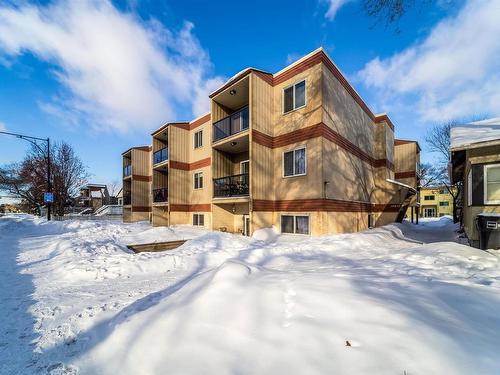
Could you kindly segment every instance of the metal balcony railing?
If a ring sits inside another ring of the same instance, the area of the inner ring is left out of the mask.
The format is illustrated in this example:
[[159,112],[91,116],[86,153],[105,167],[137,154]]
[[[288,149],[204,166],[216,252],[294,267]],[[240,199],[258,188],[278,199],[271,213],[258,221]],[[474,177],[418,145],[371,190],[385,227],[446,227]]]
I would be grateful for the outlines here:
[[128,165],[123,168],[123,176],[126,177],[130,176],[132,173],[132,166],[130,165]]
[[168,200],[168,193],[167,188],[157,188],[159,189],[154,189],[152,190],[153,196],[153,202],[156,203],[163,202],[167,202]]
[[244,173],[246,174],[241,174],[223,177],[224,178],[218,178],[213,180],[214,184],[214,197],[226,197],[249,196],[249,173]]
[[238,133],[245,130],[249,128],[249,111],[248,107],[244,107],[244,108],[238,111],[223,119],[218,121],[213,124],[213,142],[217,141]]
[[165,147],[153,153],[153,164],[157,164],[162,162],[168,160],[168,147]]
[[123,205],[130,205],[131,203],[131,196],[129,195],[127,196],[123,196]]

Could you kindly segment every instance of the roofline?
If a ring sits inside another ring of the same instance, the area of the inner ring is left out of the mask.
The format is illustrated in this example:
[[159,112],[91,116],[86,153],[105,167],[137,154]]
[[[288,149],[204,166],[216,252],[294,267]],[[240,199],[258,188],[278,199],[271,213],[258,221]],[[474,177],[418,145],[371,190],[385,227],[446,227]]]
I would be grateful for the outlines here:
[[135,149],[137,150],[144,151],[151,151],[152,148],[151,145],[148,145],[144,146],[135,146],[130,148],[123,152],[122,151],[122,155],[124,155],[129,152]]
[[470,143],[454,147],[450,147],[450,152],[460,151],[470,149],[485,147],[500,145],[500,139],[495,139],[491,140],[488,140],[477,142]]
[[395,137],[394,141],[396,145],[396,142],[401,142],[402,144],[409,143],[415,143],[417,146],[419,152],[421,151],[421,147],[419,145],[418,141],[413,140],[397,139]]
[[[262,78],[268,81],[271,86],[275,86],[280,83],[290,78],[285,74],[295,68],[299,69],[301,68],[306,69],[310,68],[313,64],[320,63],[324,63],[338,81],[348,92],[356,102],[370,118],[375,123],[386,121],[387,125],[394,131],[394,125],[387,114],[375,115],[368,106],[360,95],[347,79],[345,75],[334,62],[324,49],[323,47],[320,47],[306,55],[274,74],[271,74],[261,70],[253,68],[248,68],[242,71],[228,81],[219,88],[209,95],[209,98],[213,98],[221,92],[253,72],[270,77],[270,79]],[[310,66],[305,63],[312,61]],[[304,65],[302,68],[300,65]]]
[[169,126],[178,125],[182,125],[184,126],[189,124],[189,122],[187,121],[178,121],[174,122],[169,122],[164,124],[159,128],[151,133],[151,136],[153,136],[160,132],[164,130]]

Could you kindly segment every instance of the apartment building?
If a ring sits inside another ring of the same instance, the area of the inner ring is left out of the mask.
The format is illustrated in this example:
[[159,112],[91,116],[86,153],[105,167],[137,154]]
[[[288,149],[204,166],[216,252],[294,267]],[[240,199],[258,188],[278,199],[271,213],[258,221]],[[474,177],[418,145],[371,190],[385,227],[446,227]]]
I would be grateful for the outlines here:
[[154,225],[192,224],[218,230],[249,235],[258,229],[274,226],[284,233],[313,234],[352,232],[402,219],[417,190],[416,178],[411,184],[396,180],[395,171],[394,125],[386,114],[374,115],[325,52],[320,48],[275,74],[252,68],[243,70],[210,95],[211,112],[191,122],[166,123],[152,134],[152,221]]
[[415,221],[418,225],[418,221],[420,214],[419,208],[420,206],[420,196],[419,192],[420,182],[420,155],[421,149],[418,142],[410,140],[395,139],[394,145],[395,153],[395,178],[396,180],[406,184],[417,190],[417,194],[412,195],[406,214],[407,218],[413,223]]
[[130,148],[122,154],[123,185],[122,189],[123,199],[123,222],[130,222],[150,220],[151,208],[151,191],[152,169],[151,146],[140,146]]
[[439,186],[437,187],[429,187],[421,188],[420,193],[421,200],[420,205],[420,213],[421,217],[439,217],[447,215],[453,216],[453,198],[445,186]]

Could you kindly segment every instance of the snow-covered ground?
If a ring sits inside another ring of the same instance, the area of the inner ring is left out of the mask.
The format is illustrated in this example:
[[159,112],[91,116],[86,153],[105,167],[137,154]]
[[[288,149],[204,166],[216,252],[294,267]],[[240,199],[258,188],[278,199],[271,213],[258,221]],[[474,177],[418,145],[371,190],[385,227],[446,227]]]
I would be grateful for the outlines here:
[[[269,230],[259,232],[254,238],[205,231],[187,226],[152,229],[145,223],[127,224],[102,221],[82,221],[48,222],[28,216],[0,217],[0,315],[0,374],[341,374],[500,374],[500,264],[498,256],[451,242],[455,239],[454,226],[447,217],[417,226],[407,223],[392,225],[356,234],[315,237],[277,236]],[[134,254],[126,250],[125,244],[180,239],[192,239],[176,250],[162,253]]]

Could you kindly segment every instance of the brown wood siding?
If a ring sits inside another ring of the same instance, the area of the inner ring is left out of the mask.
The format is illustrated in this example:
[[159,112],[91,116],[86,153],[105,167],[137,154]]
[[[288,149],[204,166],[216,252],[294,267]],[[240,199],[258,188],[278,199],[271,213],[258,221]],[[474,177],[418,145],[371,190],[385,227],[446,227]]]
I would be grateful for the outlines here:
[[322,137],[336,144],[351,154],[375,167],[386,167],[393,170],[394,166],[386,159],[375,159],[329,127],[323,123],[320,123],[312,126],[274,137],[269,136],[256,130],[252,130],[252,137],[253,141],[263,146],[274,148],[283,147],[295,143],[318,137]]
[[190,171],[198,169],[212,165],[211,164],[211,157],[204,159],[192,163],[188,163],[177,161],[169,161],[170,168],[173,169],[178,169],[188,171]]
[[400,204],[374,204],[367,202],[363,202],[329,199],[299,199],[295,200],[253,200],[252,206],[254,211],[269,212],[273,212],[277,211],[282,212],[319,212],[321,211],[328,212],[398,212],[401,206]]
[[411,178],[416,178],[416,171],[408,171],[404,172],[399,172],[395,173],[395,177],[396,179]]
[[151,212],[151,207],[149,206],[137,206],[133,205],[132,208],[132,212]]
[[134,174],[132,176],[133,181],[134,180],[141,181],[145,181],[147,182],[152,181],[152,177],[151,176],[147,176]]
[[179,212],[211,212],[211,205],[212,204],[209,203],[205,204],[172,204],[170,207],[170,211]]

